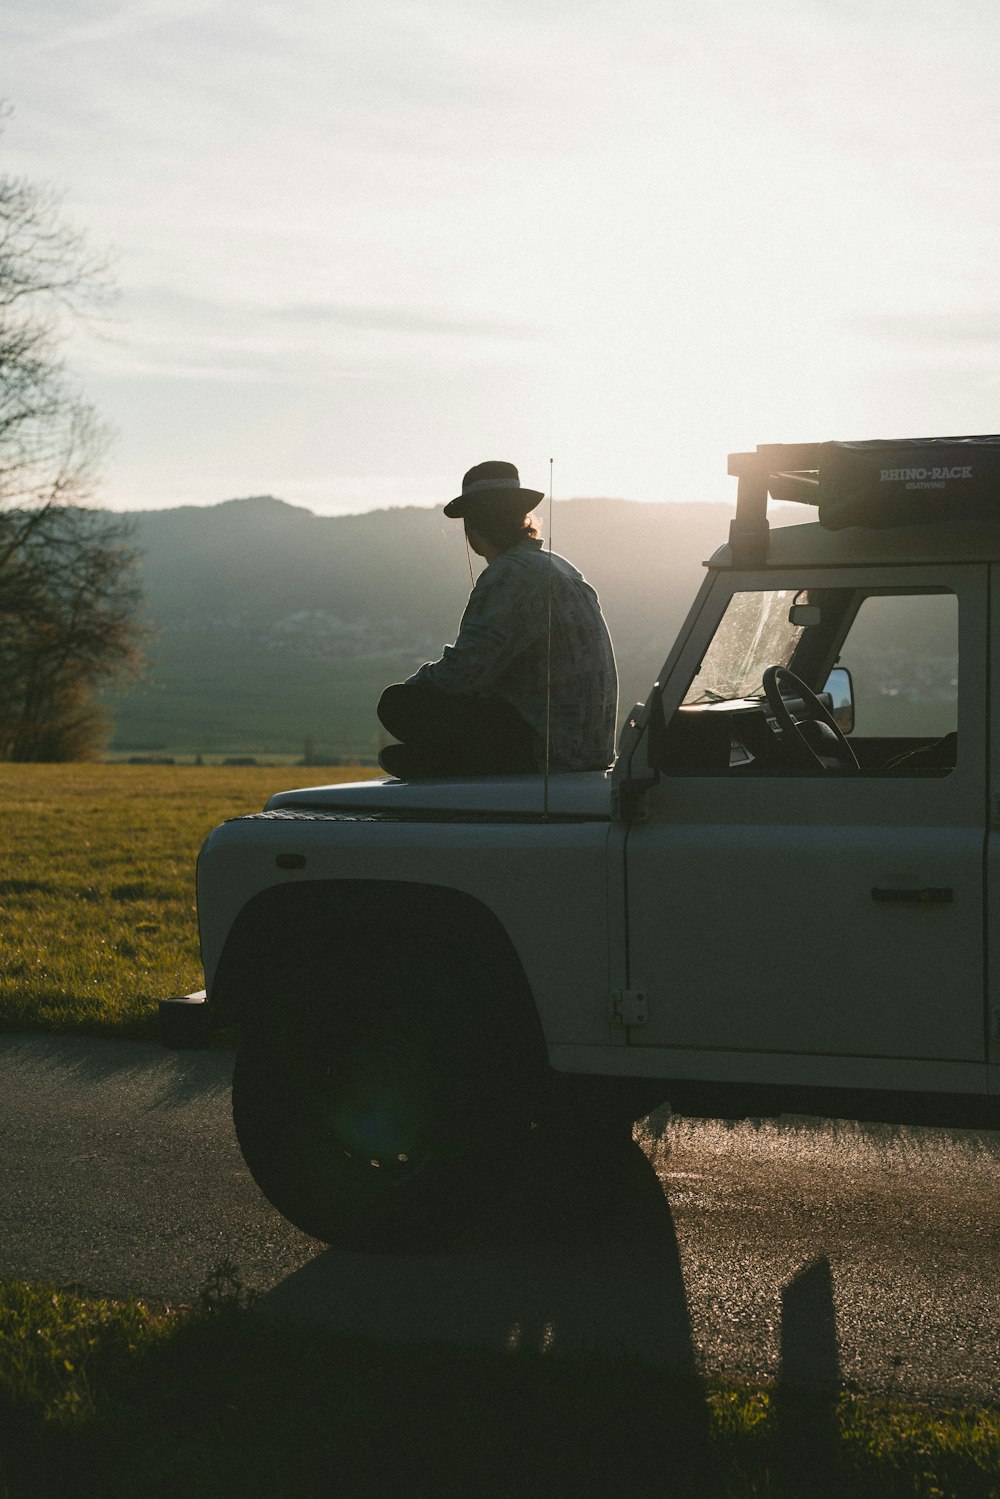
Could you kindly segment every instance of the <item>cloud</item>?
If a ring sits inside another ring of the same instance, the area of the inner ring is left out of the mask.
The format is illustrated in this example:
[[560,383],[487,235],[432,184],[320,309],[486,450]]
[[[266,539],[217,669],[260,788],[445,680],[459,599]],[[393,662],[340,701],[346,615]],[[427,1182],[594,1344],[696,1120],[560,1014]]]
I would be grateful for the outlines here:
[[130,289],[127,312],[130,321],[148,328],[172,329],[175,335],[236,346],[248,339],[274,340],[283,327],[297,345],[304,330],[338,328],[352,332],[392,335],[521,341],[549,339],[553,331],[542,324],[467,315],[442,308],[327,300],[283,303],[267,303],[192,295],[162,285]]
[[521,358],[524,347],[552,339],[551,331],[543,327],[428,308],[329,301],[310,303],[261,303],[181,293],[166,287],[149,286],[127,293],[120,318],[99,342],[81,337],[74,341],[74,365],[83,374],[151,379],[307,385],[332,381],[381,379],[429,363],[466,367],[486,361],[493,367]]
[[351,330],[436,336],[440,335],[466,338],[535,339],[546,336],[548,331],[537,325],[462,317],[438,311],[394,306],[377,306],[348,303],[318,303],[314,304],[290,304],[271,308],[265,315],[280,321],[342,327]]

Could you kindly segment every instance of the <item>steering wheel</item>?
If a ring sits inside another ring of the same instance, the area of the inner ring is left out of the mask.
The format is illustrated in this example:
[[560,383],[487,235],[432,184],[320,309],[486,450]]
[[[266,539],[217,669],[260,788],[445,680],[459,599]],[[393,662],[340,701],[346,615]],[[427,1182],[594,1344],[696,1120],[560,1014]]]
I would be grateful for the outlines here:
[[[795,746],[801,760],[809,766],[851,775],[860,773],[860,767],[853,750],[830,712],[813,691],[787,667],[772,665],[763,672],[762,684],[768,705],[786,742]],[[802,700],[807,711],[801,722],[794,719],[779,689],[781,679],[786,682],[796,697]],[[803,730],[809,727],[816,729],[821,745],[814,744]]]

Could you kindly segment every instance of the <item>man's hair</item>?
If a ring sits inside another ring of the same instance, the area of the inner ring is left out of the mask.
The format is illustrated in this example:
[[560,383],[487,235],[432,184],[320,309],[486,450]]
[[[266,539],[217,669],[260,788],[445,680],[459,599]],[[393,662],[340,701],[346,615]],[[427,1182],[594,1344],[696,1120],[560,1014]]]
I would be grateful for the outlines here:
[[518,508],[512,508],[509,504],[481,503],[465,518],[467,528],[475,531],[496,547],[506,550],[526,539],[537,539],[540,533],[540,527],[535,515],[525,514]]

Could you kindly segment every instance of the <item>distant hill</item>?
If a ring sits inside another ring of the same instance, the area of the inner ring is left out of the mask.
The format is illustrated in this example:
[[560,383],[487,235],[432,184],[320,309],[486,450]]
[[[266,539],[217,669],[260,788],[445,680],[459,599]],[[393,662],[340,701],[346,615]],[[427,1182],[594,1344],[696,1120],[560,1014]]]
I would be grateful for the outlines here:
[[[453,639],[471,585],[461,527],[435,510],[411,507],[326,519],[266,495],[221,503],[131,514],[151,623],[157,631],[145,685],[113,699],[115,750],[303,754],[373,758],[380,733],[374,707],[383,686],[404,677]],[[554,503],[553,546],[580,568],[600,593],[620,664],[622,712],[647,693],[699,584],[700,562],[727,538],[731,507],[718,504],[645,504],[613,499],[580,499]]]

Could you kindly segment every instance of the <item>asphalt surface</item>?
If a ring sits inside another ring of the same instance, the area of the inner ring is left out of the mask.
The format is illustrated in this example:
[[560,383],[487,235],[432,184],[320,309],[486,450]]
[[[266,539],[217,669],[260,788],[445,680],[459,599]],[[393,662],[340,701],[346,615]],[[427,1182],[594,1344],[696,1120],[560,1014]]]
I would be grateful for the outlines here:
[[389,1340],[426,1339],[483,1346],[540,1348],[551,1352],[608,1349],[705,1375],[849,1387],[949,1403],[1000,1402],[1000,1134],[908,1129],[789,1119],[733,1125],[653,1118],[641,1129],[612,1211],[560,1233],[535,1235],[531,1221],[504,1225],[456,1251],[420,1256],[361,1255],[332,1251],[292,1229],[261,1197],[241,1161],[229,1117],[230,1054],[223,1052],[168,1053],[149,1045],[73,1038],[2,1037],[0,1041],[0,1276],[82,1285],[94,1293],[190,1303],[213,1268],[228,1259],[261,1295],[260,1312]]

